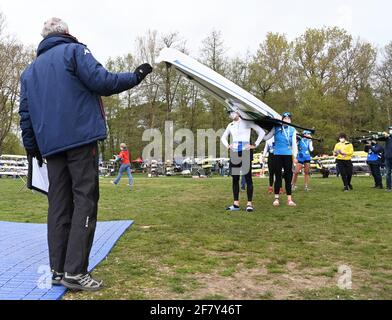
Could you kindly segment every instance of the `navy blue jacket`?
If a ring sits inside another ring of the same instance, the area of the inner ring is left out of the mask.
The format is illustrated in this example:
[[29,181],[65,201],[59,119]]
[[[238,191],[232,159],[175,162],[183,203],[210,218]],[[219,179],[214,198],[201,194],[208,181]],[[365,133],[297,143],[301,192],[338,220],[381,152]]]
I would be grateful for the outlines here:
[[392,137],[390,137],[386,139],[385,146],[385,158],[391,159],[392,157]]
[[97,141],[104,140],[107,136],[106,121],[101,96],[108,96],[130,89],[139,83],[137,75],[133,73],[110,73],[94,58],[88,48],[69,35],[63,34],[52,34],[45,38],[38,47],[37,58],[21,75],[20,124],[22,131],[23,142],[26,149],[39,149],[41,154],[45,157]]

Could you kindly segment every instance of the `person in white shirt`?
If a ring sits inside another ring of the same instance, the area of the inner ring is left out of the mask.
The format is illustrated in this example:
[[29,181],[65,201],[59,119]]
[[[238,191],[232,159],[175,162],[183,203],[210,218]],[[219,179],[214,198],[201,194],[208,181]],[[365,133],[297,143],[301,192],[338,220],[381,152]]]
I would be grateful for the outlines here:
[[[240,177],[241,175],[245,176],[247,185],[247,193],[248,201],[246,211],[250,213],[254,211],[253,204],[253,187],[252,172],[253,150],[259,146],[265,136],[265,132],[262,128],[258,126],[252,121],[243,120],[238,112],[232,112],[230,116],[233,122],[229,124],[221,139],[222,144],[227,148],[230,149],[230,167],[233,180],[233,186],[234,204],[226,209],[229,211],[240,211],[240,204],[239,200],[240,188]],[[257,132],[258,136],[256,143],[253,146],[250,141],[252,129]],[[233,142],[229,144],[228,139],[230,135]]]

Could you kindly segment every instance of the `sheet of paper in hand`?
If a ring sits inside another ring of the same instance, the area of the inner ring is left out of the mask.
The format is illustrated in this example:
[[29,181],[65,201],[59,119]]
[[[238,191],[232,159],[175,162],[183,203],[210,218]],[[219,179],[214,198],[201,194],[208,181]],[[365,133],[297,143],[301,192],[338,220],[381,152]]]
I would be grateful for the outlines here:
[[46,163],[43,163],[43,167],[39,167],[38,161],[36,158],[32,158],[32,161],[29,161],[28,180],[27,186],[29,189],[37,191],[47,195],[49,190],[49,185],[48,172]]

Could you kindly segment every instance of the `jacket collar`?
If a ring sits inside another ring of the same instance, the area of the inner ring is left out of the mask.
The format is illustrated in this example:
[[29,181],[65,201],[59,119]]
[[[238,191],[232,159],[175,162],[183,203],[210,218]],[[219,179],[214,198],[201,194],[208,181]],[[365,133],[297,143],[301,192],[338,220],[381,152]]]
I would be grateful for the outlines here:
[[74,37],[68,34],[60,33],[52,33],[42,40],[38,47],[37,53],[37,57],[58,45],[70,43],[79,43],[77,39]]

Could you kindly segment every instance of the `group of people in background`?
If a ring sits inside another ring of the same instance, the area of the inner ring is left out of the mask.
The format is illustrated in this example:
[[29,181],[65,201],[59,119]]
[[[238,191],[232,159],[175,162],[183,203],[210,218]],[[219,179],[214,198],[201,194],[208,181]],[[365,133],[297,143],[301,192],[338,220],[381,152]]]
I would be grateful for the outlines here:
[[[245,210],[250,213],[254,211],[253,202],[253,194],[254,190],[252,176],[252,170],[253,152],[264,139],[266,141],[262,163],[268,156],[269,186],[268,193],[275,195],[273,204],[274,208],[281,206],[281,201],[283,178],[285,182],[285,190],[287,197],[287,206],[292,207],[297,206],[293,199],[292,194],[297,188],[297,181],[300,173],[304,171],[305,191],[310,191],[309,185],[312,155],[314,149],[311,132],[306,130],[300,135],[292,125],[292,114],[288,112],[282,113],[282,125],[276,125],[266,134],[264,130],[253,122],[241,118],[239,111],[233,111],[230,115],[233,122],[229,124],[221,140],[223,144],[230,150],[230,169],[233,180],[233,186],[234,204],[228,207],[226,211],[240,211],[239,191],[240,175],[246,183],[248,202]],[[391,173],[392,169],[392,127],[379,139],[370,141],[365,145],[365,150],[368,154],[367,162],[375,181],[375,188],[383,189],[381,166],[385,163],[386,171],[387,191],[391,191],[392,187]],[[343,191],[348,192],[354,189],[352,184],[353,168],[352,158],[355,150],[345,133],[340,133],[338,142],[335,146],[333,153],[336,158],[336,167],[341,176],[344,187]],[[258,137],[255,144],[251,144],[251,129],[257,132]],[[380,145],[378,141],[385,141],[385,149]],[[232,139],[232,145],[228,140],[230,135]],[[243,181],[243,190],[245,185]]]
[[[375,183],[374,188],[379,189],[384,189],[381,171],[381,167],[385,165],[386,173],[386,192],[392,192],[392,181],[391,177],[392,169],[392,126],[389,126],[388,132],[384,132],[382,136],[367,141],[364,150],[368,154],[367,163],[369,167]],[[351,183],[353,173],[353,168],[352,157],[354,153],[354,146],[349,142],[346,133],[339,134],[339,142],[335,145],[334,154],[337,159],[337,166],[342,178],[344,186],[344,191],[348,192],[354,189]],[[385,149],[380,144],[383,140],[385,143]]]
[[[238,111],[230,113],[230,116],[233,121],[227,128],[221,139],[222,143],[230,150],[230,163],[231,173],[233,180],[233,186],[234,204],[228,207],[226,211],[240,211],[239,192],[240,188],[239,186],[240,176],[246,176],[248,201],[246,211],[249,212],[254,212],[253,201],[253,187],[252,172],[253,150],[257,148],[263,140],[268,141],[266,149],[269,155],[270,185],[269,192],[276,194],[273,204],[276,208],[281,205],[280,196],[282,192],[283,179],[285,179],[285,185],[287,197],[287,205],[291,207],[297,206],[292,197],[293,169],[293,164],[298,165],[298,170],[309,163],[310,165],[310,153],[312,150],[312,144],[304,141],[298,146],[297,134],[297,130],[289,124],[292,122],[292,114],[287,112],[282,115],[283,125],[273,127],[267,135],[263,129],[251,121],[247,121],[242,119]],[[252,128],[257,133],[258,137],[255,144],[251,144],[251,132]],[[233,141],[231,145],[228,140],[230,135]],[[297,159],[300,152],[300,161]]]
[[[251,121],[243,120],[238,111],[230,114],[232,120],[222,137],[222,144],[230,150],[230,170],[233,181],[232,185],[234,201],[233,205],[228,207],[226,211],[240,211],[240,180],[242,176],[241,189],[247,192],[247,201],[246,211],[250,213],[254,211],[253,200],[254,190],[252,174],[253,152],[265,139],[266,143],[262,157],[262,164],[268,158],[269,185],[268,193],[276,195],[272,206],[278,207],[281,205],[281,196],[284,192],[282,187],[284,178],[288,206],[295,208],[296,204],[292,197],[292,193],[297,190],[298,177],[303,171],[304,177],[304,191],[310,191],[309,183],[310,179],[312,154],[314,150],[311,131],[305,130],[300,135],[295,128],[289,125],[292,121],[292,114],[288,112],[282,114],[283,125],[274,126],[267,136],[263,129]],[[384,136],[377,140],[368,141],[364,150],[368,155],[367,162],[375,182],[374,188],[384,189],[381,172],[381,168],[385,163],[387,180],[387,191],[391,191],[392,187],[391,175],[392,167],[392,125]],[[345,133],[341,133],[338,138],[338,142],[335,146],[333,153],[336,158],[336,167],[342,179],[345,193],[354,189],[352,184],[353,168],[352,158],[355,150]],[[120,166],[118,177],[111,184],[118,185],[124,172],[127,173],[129,181],[128,186],[133,188],[133,180],[130,163],[130,155],[126,145],[122,142],[120,154],[115,157]],[[256,132],[258,137],[255,143],[251,143],[251,130]],[[385,141],[385,150],[378,142]],[[229,144],[229,135],[233,142]]]

